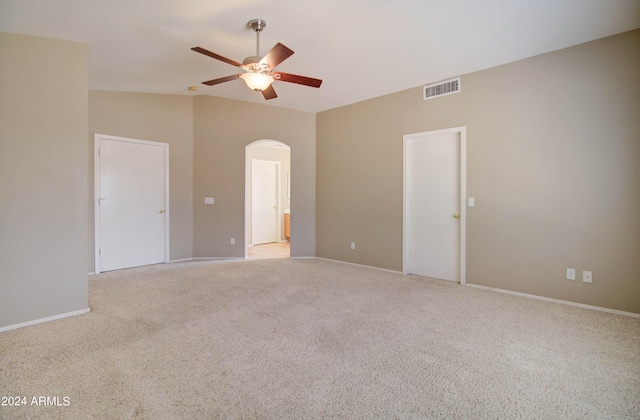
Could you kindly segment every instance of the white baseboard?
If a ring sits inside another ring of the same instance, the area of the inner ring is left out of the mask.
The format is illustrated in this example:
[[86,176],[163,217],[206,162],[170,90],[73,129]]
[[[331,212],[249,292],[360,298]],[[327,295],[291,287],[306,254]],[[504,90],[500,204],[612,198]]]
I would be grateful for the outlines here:
[[528,298],[550,302],[561,304],[608,313],[620,315],[637,318],[640,318],[640,314],[628,312],[607,308],[573,302],[529,294],[491,287],[467,283],[466,286],[468,286],[480,289],[518,296]]
[[403,274],[402,271],[401,271],[386,269],[378,267],[359,264],[343,261],[339,260],[335,260],[321,257],[314,257],[317,259],[322,260],[339,263],[359,267],[372,269],[396,274]]
[[79,315],[84,314],[90,312],[90,307],[85,309],[71,312],[43,318],[16,324],[3,327],[0,327],[0,333],[7,331],[37,324],[47,322],[64,318],[71,316]]
[[166,263],[171,263],[184,262],[193,260],[193,258],[185,258],[183,259],[171,260]]
[[308,260],[313,259],[317,259],[317,257],[311,256],[291,256],[288,258],[293,259]]
[[89,272],[88,274],[89,276],[94,275],[95,275],[95,272]]
[[243,260],[246,258],[244,257],[194,257],[189,260]]

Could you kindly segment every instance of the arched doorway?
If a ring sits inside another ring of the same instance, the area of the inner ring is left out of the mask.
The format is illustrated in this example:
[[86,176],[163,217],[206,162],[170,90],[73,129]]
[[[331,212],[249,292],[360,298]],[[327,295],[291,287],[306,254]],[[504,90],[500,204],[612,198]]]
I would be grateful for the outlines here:
[[290,174],[291,148],[284,143],[276,140],[266,139],[252,142],[245,148],[245,258],[254,259],[279,258],[288,258],[290,254],[290,231],[289,227],[290,207]]

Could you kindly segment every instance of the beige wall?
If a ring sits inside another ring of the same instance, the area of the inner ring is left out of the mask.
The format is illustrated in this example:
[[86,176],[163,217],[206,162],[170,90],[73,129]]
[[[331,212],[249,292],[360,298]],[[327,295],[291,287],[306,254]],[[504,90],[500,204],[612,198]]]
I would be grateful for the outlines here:
[[94,263],[94,134],[103,134],[165,143],[169,143],[170,208],[170,260],[192,258],[193,230],[193,105],[192,98],[188,96],[102,91],[89,91],[89,99],[88,176],[91,181],[88,186],[89,204],[89,238],[88,242],[90,271],[93,271]]
[[[315,144],[316,114],[209,96],[196,96],[194,100],[194,257],[212,258],[227,257],[244,257],[245,237],[245,147],[256,140],[269,139],[281,141],[291,147],[291,228],[292,232],[291,256],[315,256]],[[204,197],[214,197],[215,205],[204,205]],[[235,245],[229,244],[232,237],[237,239]]]
[[261,143],[254,143],[246,148],[245,177],[245,189],[246,193],[245,197],[246,209],[246,226],[245,239],[247,244],[252,244],[252,231],[251,208],[252,203],[251,188],[251,181],[252,177],[251,164],[252,159],[272,161],[280,163],[280,210],[279,208],[280,229],[278,236],[278,241],[286,241],[284,225],[284,218],[285,210],[290,208],[290,201],[287,195],[287,174],[290,173],[290,149],[285,147],[281,148],[266,146],[262,146]]
[[[626,311],[640,313],[640,187],[640,29],[461,77],[462,93],[423,102],[421,87],[317,114],[317,256],[397,270],[402,270],[402,135],[456,126],[467,126],[467,194],[476,198],[476,206],[467,211],[467,282],[482,285]],[[593,270],[593,284],[582,283],[581,270]],[[573,282],[565,279],[566,268],[576,268],[579,279]],[[357,250],[349,250],[349,242],[357,241]]]
[[87,221],[87,156],[86,134],[87,130],[88,48],[83,44],[0,32],[0,328],[87,309],[87,253],[86,249]]

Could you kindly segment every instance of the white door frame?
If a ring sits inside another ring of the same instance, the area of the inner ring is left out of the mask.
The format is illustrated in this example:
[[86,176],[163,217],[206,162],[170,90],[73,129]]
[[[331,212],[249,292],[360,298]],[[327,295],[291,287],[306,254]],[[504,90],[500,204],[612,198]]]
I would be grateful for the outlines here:
[[165,178],[164,182],[165,190],[165,201],[164,205],[165,213],[165,263],[170,261],[170,231],[169,190],[169,144],[165,143],[128,138],[101,134],[94,134],[94,233],[95,238],[94,245],[94,270],[95,274],[101,273],[100,239],[101,239],[99,198],[100,190],[100,153],[99,144],[101,139],[126,142],[147,145],[151,145],[164,148],[165,164]]
[[466,126],[443,129],[425,132],[403,135],[403,274],[408,274],[409,264],[409,233],[411,229],[410,222],[409,172],[408,155],[408,146],[410,140],[419,140],[449,134],[459,134],[460,138],[460,255],[460,284],[466,284]]

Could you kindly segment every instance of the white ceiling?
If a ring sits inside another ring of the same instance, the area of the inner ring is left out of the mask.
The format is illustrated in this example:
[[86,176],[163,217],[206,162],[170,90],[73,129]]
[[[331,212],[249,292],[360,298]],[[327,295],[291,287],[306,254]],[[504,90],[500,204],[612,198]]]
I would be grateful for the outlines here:
[[[28,34],[83,42],[89,45],[89,89],[192,95],[212,95],[313,112],[321,111],[445,79],[589,41],[640,27],[640,0],[163,0],[0,0],[0,31]],[[280,71],[324,79],[320,89],[282,82],[274,82],[279,98],[265,102],[261,95],[249,90],[240,79],[212,87],[201,85],[202,81],[239,73],[234,67],[194,52],[189,48],[200,46],[237,61],[255,54],[255,34],[245,23],[254,18],[266,19],[267,25],[261,36],[262,55],[279,41],[296,52],[278,67]],[[200,85],[199,91],[194,93],[187,90],[190,85]]]

